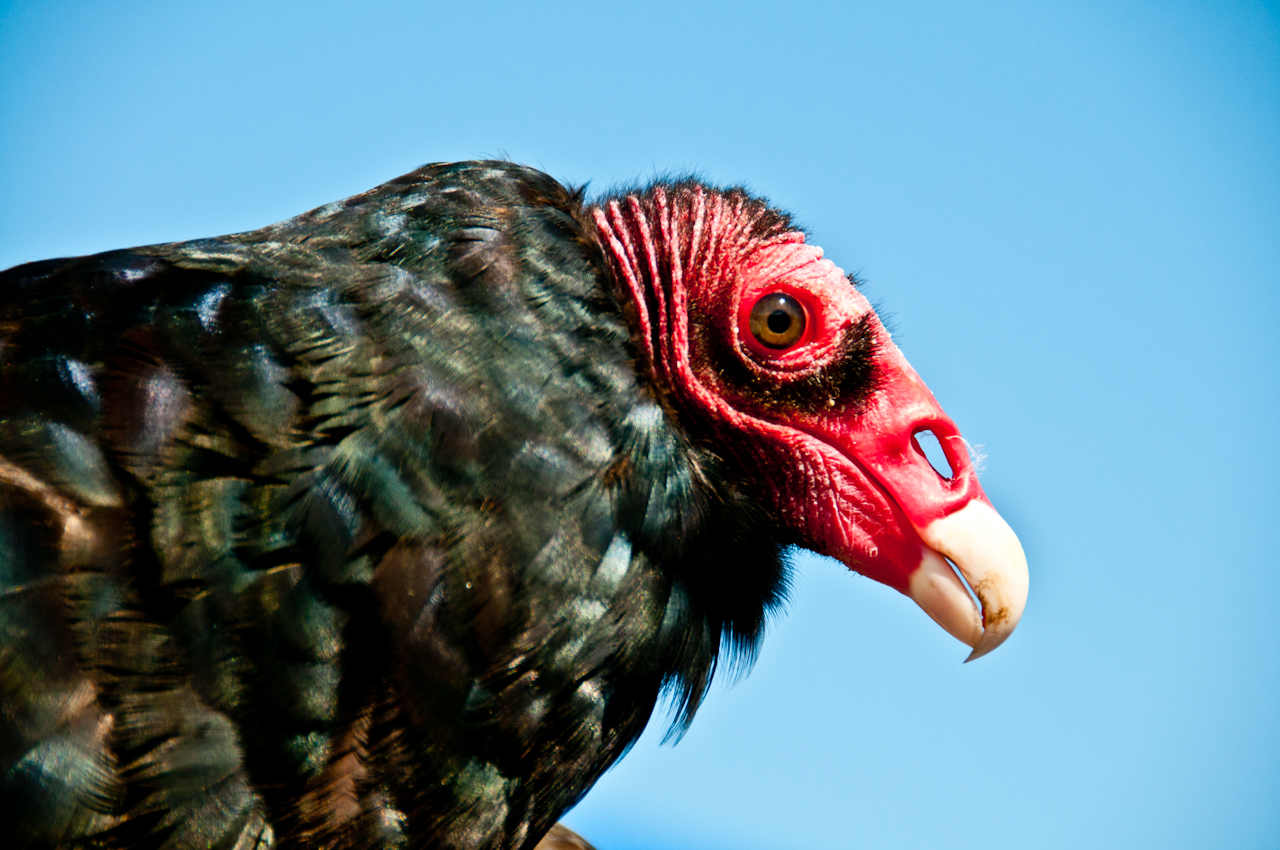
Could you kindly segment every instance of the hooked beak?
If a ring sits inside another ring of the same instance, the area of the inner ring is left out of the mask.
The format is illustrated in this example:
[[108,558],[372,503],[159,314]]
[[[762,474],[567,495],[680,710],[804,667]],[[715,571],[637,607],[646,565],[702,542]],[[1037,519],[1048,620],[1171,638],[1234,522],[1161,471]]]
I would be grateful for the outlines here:
[[[948,632],[972,648],[966,663],[991,652],[1009,637],[1021,618],[1029,588],[1029,575],[1025,555],[1018,539],[1010,527],[984,498],[970,502],[956,512],[930,522],[921,536],[928,549],[919,567],[910,578],[908,594],[924,611]],[[980,613],[966,589],[943,556],[955,564],[982,605]]]

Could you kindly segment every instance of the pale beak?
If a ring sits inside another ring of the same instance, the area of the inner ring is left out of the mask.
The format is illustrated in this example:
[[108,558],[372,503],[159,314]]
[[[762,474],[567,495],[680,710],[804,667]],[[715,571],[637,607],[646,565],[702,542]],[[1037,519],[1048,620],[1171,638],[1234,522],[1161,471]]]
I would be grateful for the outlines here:
[[[929,548],[918,569],[911,576],[908,595],[944,629],[973,649],[966,662],[988,654],[1006,640],[1018,624],[1026,603],[1029,581],[1026,558],[1020,543],[1011,528],[984,498],[972,500],[954,513],[932,521],[922,530],[921,537]],[[980,613],[969,593],[943,556],[956,566],[981,605]]]

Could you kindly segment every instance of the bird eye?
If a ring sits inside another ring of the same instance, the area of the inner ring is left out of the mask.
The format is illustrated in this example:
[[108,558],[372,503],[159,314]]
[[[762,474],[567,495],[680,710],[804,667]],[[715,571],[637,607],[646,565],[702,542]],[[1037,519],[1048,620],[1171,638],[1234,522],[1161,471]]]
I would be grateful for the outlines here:
[[784,293],[772,293],[758,300],[750,313],[749,324],[752,334],[761,344],[774,349],[782,349],[792,346],[800,339],[804,331],[806,323],[804,310],[797,300]]

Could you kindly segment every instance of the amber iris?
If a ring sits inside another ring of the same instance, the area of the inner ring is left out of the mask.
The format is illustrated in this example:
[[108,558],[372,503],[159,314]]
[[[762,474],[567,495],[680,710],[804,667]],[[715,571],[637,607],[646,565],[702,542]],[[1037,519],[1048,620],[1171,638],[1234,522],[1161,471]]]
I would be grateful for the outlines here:
[[759,342],[769,348],[782,349],[792,346],[802,337],[806,322],[804,310],[796,300],[785,293],[778,292],[764,296],[756,303],[751,312],[749,322],[751,332]]

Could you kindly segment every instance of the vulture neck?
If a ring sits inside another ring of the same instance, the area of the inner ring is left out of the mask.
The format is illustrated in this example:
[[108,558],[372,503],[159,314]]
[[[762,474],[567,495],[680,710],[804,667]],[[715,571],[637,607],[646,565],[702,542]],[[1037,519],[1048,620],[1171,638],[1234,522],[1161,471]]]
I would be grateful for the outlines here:
[[721,192],[693,183],[654,187],[641,194],[609,200],[592,211],[604,253],[617,282],[624,288],[635,311],[633,324],[654,382],[686,403],[680,407],[717,408],[720,402],[697,378],[690,360],[690,314],[693,310],[706,317],[723,316],[729,320],[719,325],[732,328],[737,310],[735,286],[742,271],[761,261],[760,253],[774,245],[804,240],[802,235],[791,230],[789,219],[738,188]]

